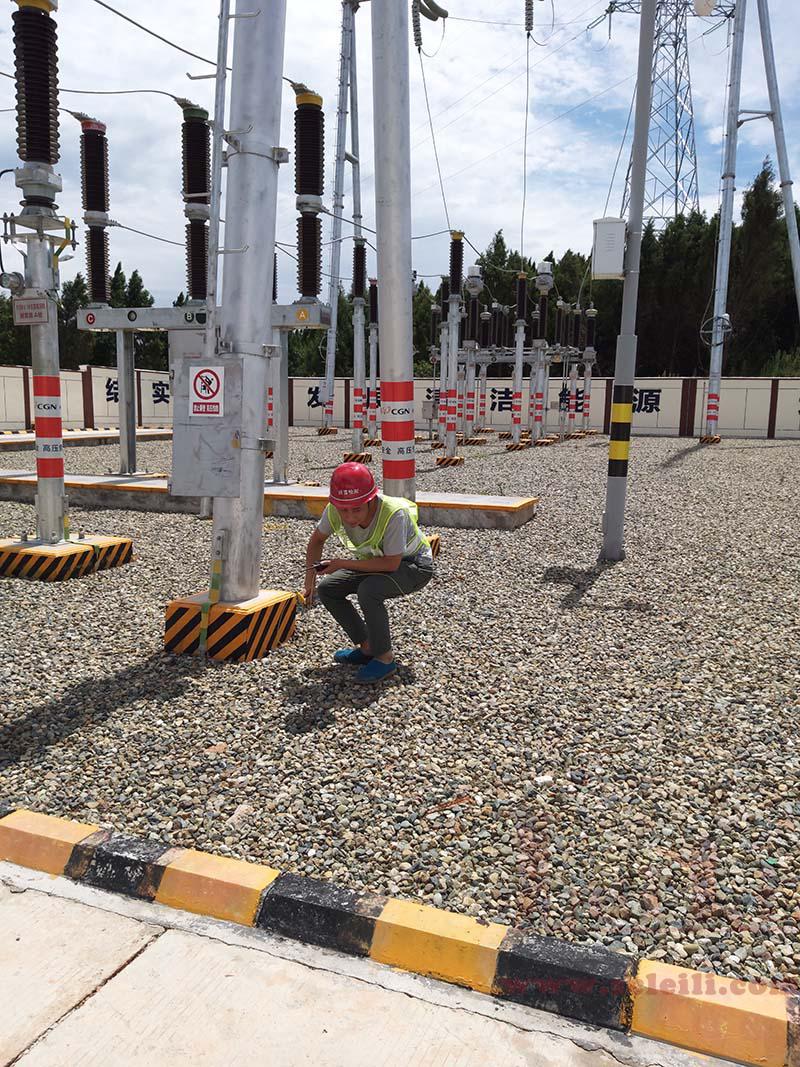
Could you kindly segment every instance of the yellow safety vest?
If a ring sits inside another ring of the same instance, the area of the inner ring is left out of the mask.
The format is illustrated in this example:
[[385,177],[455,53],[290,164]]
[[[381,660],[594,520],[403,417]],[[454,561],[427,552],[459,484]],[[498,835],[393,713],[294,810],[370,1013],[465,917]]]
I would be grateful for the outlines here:
[[418,509],[415,503],[403,498],[381,496],[378,517],[371,535],[365,542],[357,545],[350,539],[340,515],[336,508],[329,503],[326,509],[327,517],[333,531],[346,549],[360,559],[383,556],[383,539],[389,522],[393,515],[399,511],[405,511],[410,517],[413,529],[412,534],[404,550],[404,556],[414,556],[425,546],[430,547],[430,543],[418,526]]

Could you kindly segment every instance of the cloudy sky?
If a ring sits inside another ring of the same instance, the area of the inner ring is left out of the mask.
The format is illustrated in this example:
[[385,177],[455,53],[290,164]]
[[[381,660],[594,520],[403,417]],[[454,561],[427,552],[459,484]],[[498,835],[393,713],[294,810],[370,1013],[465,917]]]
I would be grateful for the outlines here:
[[[606,0],[535,0],[537,42],[531,49],[525,252],[540,256],[551,250],[590,250],[593,218],[602,215],[634,88],[638,17],[616,14],[609,39],[607,20],[588,34],[585,27],[606,9]],[[423,20],[426,75],[451,224],[482,249],[497,229],[503,229],[512,247],[520,247],[526,66],[522,0],[451,0],[445,30]],[[126,225],[181,242],[183,235],[180,165],[180,108],[161,95],[91,96],[64,90],[161,89],[212,108],[213,82],[187,79],[212,69],[141,32],[92,0],[61,0],[58,16],[61,105],[91,113],[109,125],[112,217]],[[339,0],[288,0],[285,73],[324,95],[326,116],[326,202],[332,193],[336,90],[341,8]],[[711,213],[717,208],[728,33],[726,25],[706,34],[715,23],[692,17],[689,30],[701,203]],[[110,0],[113,6],[185,48],[212,60],[216,54],[217,2],[209,0]],[[419,57],[411,48],[411,113],[413,232],[421,235],[446,228],[422,86]],[[158,302],[170,302],[186,284],[182,249],[119,230],[111,231],[112,266],[120,259],[128,272],[137,266]],[[791,0],[770,0],[792,173],[800,172],[800,111]],[[374,225],[370,4],[366,2],[357,13],[361,145],[365,223]],[[79,125],[62,113],[60,170],[65,188],[59,204],[66,214],[80,216]],[[742,108],[767,107],[755,3],[751,0],[747,23]],[[763,120],[742,127],[738,171],[740,188],[752,178],[765,154],[774,155],[771,125]],[[421,276],[447,269],[447,236],[414,242],[414,266]],[[278,240],[294,241],[295,219],[292,166],[282,169],[278,219]],[[15,115],[0,111],[6,153],[1,166],[15,165]],[[0,38],[0,70],[13,73],[10,3]],[[279,257],[280,297],[288,301],[295,297],[293,260]],[[293,92],[284,86],[282,144],[293,147]],[[629,150],[626,145],[608,213],[618,214]],[[13,82],[0,77],[0,108],[13,108]],[[10,176],[5,177],[4,210],[12,210],[17,200]],[[62,270],[65,279],[83,267],[83,249]],[[352,245],[344,244],[342,274],[349,277]],[[348,187],[345,214],[352,207]]]

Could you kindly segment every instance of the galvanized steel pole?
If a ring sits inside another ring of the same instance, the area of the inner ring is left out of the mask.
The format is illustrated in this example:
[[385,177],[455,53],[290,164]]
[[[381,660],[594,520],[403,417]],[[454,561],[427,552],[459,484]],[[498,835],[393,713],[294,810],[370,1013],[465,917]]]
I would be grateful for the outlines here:
[[278,165],[272,150],[279,145],[286,0],[236,0],[230,115],[233,142],[227,164],[226,245],[232,250],[226,255],[220,321],[221,363],[229,356],[242,361],[241,454],[240,496],[214,500],[214,543],[219,546],[222,563],[221,600],[238,602],[257,595],[260,585],[265,458],[262,443],[266,433],[267,359],[273,354],[272,303],[263,296],[272,292],[278,175]]
[[719,406],[724,345],[726,333],[726,312],[732,233],[737,149],[744,34],[747,0],[737,0],[735,9],[726,122],[726,133],[715,279],[712,332],[705,428],[705,435],[715,435],[718,427]]
[[798,312],[800,312],[800,243],[792,187],[792,181],[787,150],[775,61],[768,4],[768,0],[757,0],[764,63],[775,139],[781,189],[783,197]]
[[118,330],[116,334],[116,345],[118,384],[120,459],[120,474],[133,474],[136,469],[136,417],[135,394],[134,335],[132,331]]
[[389,495],[413,499],[415,494],[414,391],[412,297],[410,139],[408,4],[395,0],[371,0],[372,35],[374,139],[379,292],[381,296],[381,420],[384,491]]
[[604,537],[601,558],[612,561],[624,560],[624,526],[633,393],[637,347],[636,324],[650,113],[656,8],[656,0],[642,0],[641,9],[635,122],[630,177],[629,213],[621,328],[616,351],[606,504],[603,520]]

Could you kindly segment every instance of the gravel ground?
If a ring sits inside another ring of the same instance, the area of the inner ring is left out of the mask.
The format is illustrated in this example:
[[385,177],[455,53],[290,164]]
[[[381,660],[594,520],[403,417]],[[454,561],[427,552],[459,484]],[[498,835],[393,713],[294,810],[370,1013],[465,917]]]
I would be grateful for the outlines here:
[[[0,799],[334,880],[562,936],[743,978],[768,979],[800,988],[800,899],[798,895],[800,566],[796,490],[800,477],[800,442],[728,441],[710,450],[679,440],[635,439],[629,492],[628,561],[612,567],[596,564],[607,444],[593,439],[509,455],[496,444],[467,452],[465,468],[438,472],[423,445],[420,487],[541,494],[539,517],[515,533],[445,530],[437,579],[420,594],[391,607],[401,672],[377,692],[356,687],[351,671],[329,663],[341,640],[321,607],[301,616],[296,640],[263,662],[234,667],[166,657],[160,652],[164,605],[170,598],[202,589],[207,581],[210,525],[192,517],[101,511],[73,515],[87,530],[134,535],[138,559],[124,569],[57,586],[0,580]],[[266,520],[262,574],[265,587],[298,588],[309,523]],[[292,434],[294,475],[324,481],[349,439],[316,439],[307,431]],[[67,470],[102,472],[116,463],[115,448],[70,448]],[[12,533],[32,524],[32,508],[0,503],[0,530]],[[141,465],[160,471],[169,465],[169,445],[140,446]],[[0,453],[0,467],[31,467],[31,454]]]

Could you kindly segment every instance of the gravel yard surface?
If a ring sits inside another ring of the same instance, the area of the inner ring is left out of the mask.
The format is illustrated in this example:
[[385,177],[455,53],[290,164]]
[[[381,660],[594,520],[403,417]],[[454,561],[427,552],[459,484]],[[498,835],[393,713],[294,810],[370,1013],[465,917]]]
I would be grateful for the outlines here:
[[[195,517],[107,511],[73,513],[73,523],[90,531],[134,536],[137,559],[129,567],[56,586],[0,579],[0,800],[389,893],[563,937],[740,977],[800,985],[800,741],[800,540],[797,499],[800,443],[731,440],[705,450],[686,440],[636,438],[632,450],[626,562],[612,566],[597,565],[608,444],[597,438],[510,455],[497,443],[465,451],[465,468],[436,472],[426,446],[421,446],[419,488],[539,494],[538,518],[516,532],[445,530],[437,577],[422,593],[392,604],[395,646],[403,665],[396,678],[377,691],[358,688],[352,671],[329,662],[342,639],[321,607],[300,615],[297,639],[264,661],[236,667],[170,657],[160,651],[166,601],[206,586],[211,526]],[[263,586],[299,589],[308,522],[265,520]],[[292,474],[324,483],[350,437],[320,439],[298,430],[292,436]],[[117,449],[67,449],[68,472],[104,472],[116,464]],[[32,508],[0,502],[0,534],[33,527]],[[168,470],[170,444],[139,445],[140,464],[152,470]],[[0,453],[0,467],[32,468],[32,454]]]

